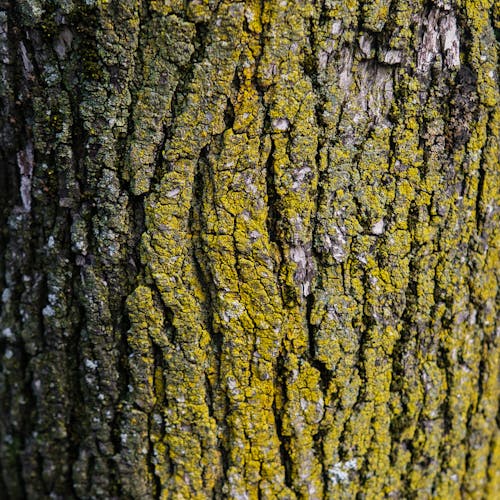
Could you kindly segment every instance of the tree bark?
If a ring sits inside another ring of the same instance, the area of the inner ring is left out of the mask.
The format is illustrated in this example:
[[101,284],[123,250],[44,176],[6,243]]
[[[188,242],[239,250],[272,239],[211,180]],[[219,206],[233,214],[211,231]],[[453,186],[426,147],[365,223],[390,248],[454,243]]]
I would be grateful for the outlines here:
[[498,288],[499,85],[498,64],[500,5],[488,0],[315,0],[281,1],[177,0],[20,0],[0,3],[1,114],[0,221],[0,354],[0,488],[7,498],[187,498],[271,499],[492,498],[500,491]]

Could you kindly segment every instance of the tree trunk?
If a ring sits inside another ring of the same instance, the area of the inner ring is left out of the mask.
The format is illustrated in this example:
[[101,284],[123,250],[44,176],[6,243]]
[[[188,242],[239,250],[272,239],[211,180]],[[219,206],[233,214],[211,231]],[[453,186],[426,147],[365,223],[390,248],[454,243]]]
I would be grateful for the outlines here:
[[499,48],[500,6],[488,0],[267,1],[191,0],[22,0],[0,3],[1,100],[0,277],[2,296],[0,323],[0,488],[7,498],[257,499],[494,498],[500,489],[498,292]]

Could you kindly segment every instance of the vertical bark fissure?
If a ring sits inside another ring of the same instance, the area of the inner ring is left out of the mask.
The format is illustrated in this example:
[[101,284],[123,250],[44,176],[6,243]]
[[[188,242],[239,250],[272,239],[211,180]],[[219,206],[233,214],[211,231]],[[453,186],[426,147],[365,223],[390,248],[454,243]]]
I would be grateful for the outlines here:
[[[277,434],[279,441],[279,447],[281,463],[284,470],[285,478],[285,484],[288,488],[293,489],[293,485],[291,469],[291,458],[289,449],[290,443],[290,439],[283,434],[283,427],[282,423],[283,413],[283,408],[287,400],[286,389],[286,374],[285,361],[283,357],[286,353],[280,354],[276,362],[276,366],[275,385],[277,394],[275,396],[273,402],[273,411]],[[280,404],[278,408],[277,399],[279,396]]]
[[192,256],[197,280],[205,292],[205,301],[203,305],[204,317],[204,326],[210,335],[213,353],[209,363],[215,362],[216,366],[210,369],[217,377],[211,381],[209,375],[205,372],[206,401],[210,417],[216,421],[219,429],[221,425],[214,408],[215,401],[214,390],[220,388],[220,358],[222,350],[223,335],[214,328],[214,320],[215,300],[214,279],[211,273],[203,248],[201,233],[204,227],[203,211],[202,207],[207,189],[207,171],[205,167],[208,163],[209,146],[205,146],[201,151],[195,168],[192,190],[191,205],[189,217],[189,225],[192,236]]
[[278,199],[274,182],[274,176],[273,157],[275,148],[274,147],[274,143],[271,139],[271,148],[265,164],[266,176],[266,191],[268,208],[267,206],[268,213],[266,221],[266,224],[270,241],[277,244],[281,254],[283,252],[279,242],[280,242],[278,228]]

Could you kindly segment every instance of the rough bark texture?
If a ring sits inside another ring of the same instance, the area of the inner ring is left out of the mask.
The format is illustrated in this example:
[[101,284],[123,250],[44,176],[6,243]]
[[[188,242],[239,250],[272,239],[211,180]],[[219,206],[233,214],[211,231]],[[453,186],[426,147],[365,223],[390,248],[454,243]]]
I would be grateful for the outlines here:
[[498,409],[499,346],[497,310],[499,125],[498,42],[500,7],[489,0],[307,0],[289,1],[22,0],[0,3],[1,114],[0,219],[1,350],[0,397],[0,489],[10,498],[235,498],[359,498],[493,498],[500,491]]

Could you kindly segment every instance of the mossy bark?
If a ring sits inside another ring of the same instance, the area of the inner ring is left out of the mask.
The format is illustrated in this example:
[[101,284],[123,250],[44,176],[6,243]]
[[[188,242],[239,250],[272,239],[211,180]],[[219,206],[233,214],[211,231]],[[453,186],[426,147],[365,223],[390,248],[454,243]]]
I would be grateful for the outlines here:
[[2,294],[0,322],[0,488],[7,498],[235,498],[361,498],[494,498],[500,490],[498,288],[498,194],[500,106],[498,72],[500,6],[492,0],[317,0],[230,1],[226,0],[23,0],[0,3],[0,162],[0,283]]

